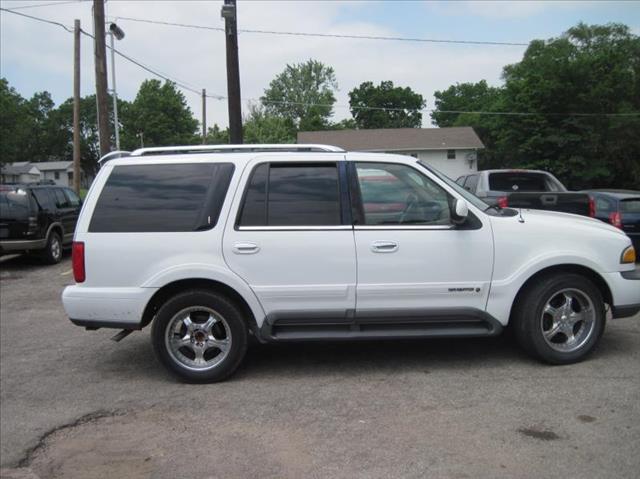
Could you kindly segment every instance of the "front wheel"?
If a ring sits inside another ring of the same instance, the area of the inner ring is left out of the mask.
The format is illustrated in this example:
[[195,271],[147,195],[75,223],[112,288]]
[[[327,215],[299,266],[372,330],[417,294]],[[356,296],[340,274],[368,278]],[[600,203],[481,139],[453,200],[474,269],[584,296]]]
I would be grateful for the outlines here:
[[154,349],[159,359],[167,369],[182,379],[191,382],[214,382],[223,380],[234,372],[244,357],[247,347],[247,327],[238,308],[224,296],[202,290],[194,290],[178,294],[167,301],[159,310],[153,323],[151,336]]
[[514,311],[515,333],[519,342],[529,353],[546,362],[553,364],[568,364],[581,361],[595,349],[604,331],[606,318],[603,298],[598,288],[588,278],[575,274],[548,275],[529,287],[521,297]]

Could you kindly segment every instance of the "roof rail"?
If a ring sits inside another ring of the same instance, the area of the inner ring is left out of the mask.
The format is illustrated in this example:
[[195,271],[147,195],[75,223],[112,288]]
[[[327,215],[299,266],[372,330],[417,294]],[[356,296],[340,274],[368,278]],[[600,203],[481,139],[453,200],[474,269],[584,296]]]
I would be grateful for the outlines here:
[[127,151],[123,151],[117,150],[109,153],[103,156],[98,160],[98,164],[101,165],[106,162],[117,158],[126,157],[131,155],[131,152]]
[[199,145],[177,146],[142,148],[134,151],[129,155],[134,156],[163,155],[176,154],[216,153],[235,152],[344,152],[344,150],[335,146],[316,144],[239,144],[231,145],[223,144],[221,145]]

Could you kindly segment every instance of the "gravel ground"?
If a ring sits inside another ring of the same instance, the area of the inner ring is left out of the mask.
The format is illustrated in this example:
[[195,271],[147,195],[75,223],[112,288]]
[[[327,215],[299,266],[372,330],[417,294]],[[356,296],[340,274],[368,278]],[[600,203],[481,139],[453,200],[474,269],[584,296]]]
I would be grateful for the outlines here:
[[88,332],[72,325],[64,315],[59,296],[64,285],[72,282],[69,259],[47,268],[20,256],[0,262],[0,453],[3,478],[73,477],[84,478],[332,477],[545,478],[636,478],[640,467],[640,317],[610,321],[599,350],[587,362],[565,367],[544,366],[523,355],[508,335],[491,339],[319,344],[253,345],[241,369],[227,383],[191,386],[177,382],[164,371],[153,356],[148,331],[136,332],[117,344],[108,340],[115,330]]

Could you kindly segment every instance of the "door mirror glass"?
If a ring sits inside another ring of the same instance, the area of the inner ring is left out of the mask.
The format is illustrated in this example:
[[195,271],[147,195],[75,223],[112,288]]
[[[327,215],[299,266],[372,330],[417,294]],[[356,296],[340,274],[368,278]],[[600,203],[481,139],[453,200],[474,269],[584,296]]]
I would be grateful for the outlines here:
[[451,213],[451,219],[454,224],[458,225],[462,224],[466,221],[469,212],[467,202],[462,199],[455,199]]

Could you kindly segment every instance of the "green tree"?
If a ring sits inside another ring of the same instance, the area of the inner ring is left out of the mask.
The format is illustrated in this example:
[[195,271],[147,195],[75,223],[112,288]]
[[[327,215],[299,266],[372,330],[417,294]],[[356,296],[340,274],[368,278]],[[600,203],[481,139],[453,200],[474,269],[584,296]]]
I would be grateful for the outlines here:
[[27,140],[31,129],[31,120],[28,107],[24,98],[11,87],[5,78],[0,78],[0,162],[6,163],[18,161],[26,161],[23,152],[23,147]]
[[[463,89],[452,87],[443,92],[436,92],[436,110],[431,117],[438,126],[466,125],[475,127],[487,148],[484,166],[521,167],[547,169],[560,177],[570,188],[599,187],[637,187],[637,180],[640,176],[640,105],[640,37],[631,33],[628,27],[620,24],[588,25],[580,23],[559,37],[531,42],[520,62],[503,68],[504,86],[495,90],[476,83],[475,88]],[[491,116],[466,114],[451,116],[441,111],[448,110],[479,111],[536,113],[532,115]],[[622,113],[630,116],[610,116]]]
[[258,105],[251,105],[249,108],[249,113],[244,120],[243,125],[244,139],[245,143],[266,144],[291,143],[295,143],[296,139],[295,128],[291,120],[281,116],[268,113],[265,108]]
[[207,131],[206,144],[229,144],[229,128],[222,129],[216,124],[214,124],[213,127],[209,127]]
[[287,65],[284,71],[271,81],[261,100],[267,114],[279,116],[291,122],[296,130],[316,130],[327,129],[336,99],[334,93],[338,89],[333,68],[329,67],[318,61],[311,59],[304,63]]
[[358,128],[366,129],[371,128],[420,128],[422,121],[421,109],[425,107],[426,103],[422,96],[408,87],[394,87],[393,81],[382,81],[378,87],[371,82],[365,82],[349,92],[351,113]]
[[166,81],[163,85],[159,80],[146,80],[142,83],[134,101],[125,105],[119,113],[122,125],[121,144],[124,149],[134,149],[139,147],[140,141],[138,133],[144,134],[144,146],[159,146],[189,144],[193,144],[198,142],[197,128],[198,124],[186,102],[184,95],[178,90],[172,82]]

